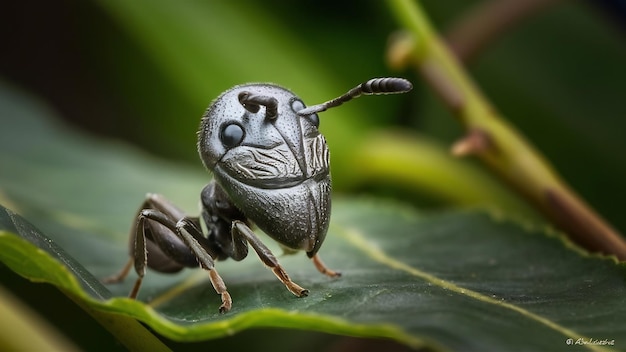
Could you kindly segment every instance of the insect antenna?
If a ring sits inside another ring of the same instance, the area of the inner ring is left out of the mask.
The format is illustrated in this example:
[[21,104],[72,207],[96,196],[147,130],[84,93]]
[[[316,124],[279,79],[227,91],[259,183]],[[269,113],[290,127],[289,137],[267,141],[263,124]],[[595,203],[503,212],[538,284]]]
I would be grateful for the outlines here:
[[409,92],[412,88],[412,84],[406,79],[390,77],[386,77],[384,78],[374,78],[362,83],[348,91],[348,92],[336,98],[323,103],[305,108],[296,113],[300,116],[306,116],[325,111],[330,108],[338,106],[348,101],[363,95],[372,95],[395,94]]
[[262,95],[256,95],[251,93],[247,91],[244,91],[238,94],[238,99],[241,105],[247,110],[253,113],[258,113],[260,106],[266,106],[266,119],[275,119],[278,115],[278,102],[276,98],[266,96]]

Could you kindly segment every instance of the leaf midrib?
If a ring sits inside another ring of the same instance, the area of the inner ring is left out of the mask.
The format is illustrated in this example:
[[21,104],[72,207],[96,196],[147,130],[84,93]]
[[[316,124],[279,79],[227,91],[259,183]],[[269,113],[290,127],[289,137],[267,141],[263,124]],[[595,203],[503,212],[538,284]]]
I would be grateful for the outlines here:
[[[567,328],[547,318],[512,304],[488,296],[473,290],[459,286],[451,282],[440,278],[434,275],[413,267],[395,259],[386,253],[377,246],[366,239],[362,232],[357,229],[351,227],[338,225],[330,225],[334,232],[345,239],[357,249],[365,253],[368,257],[377,262],[392,269],[399,270],[424,280],[434,285],[478,301],[496,306],[516,312],[524,317],[537,322],[551,329],[560,333],[566,338],[582,337],[583,335],[573,330]],[[597,345],[583,345],[593,351],[617,351],[611,348]]]

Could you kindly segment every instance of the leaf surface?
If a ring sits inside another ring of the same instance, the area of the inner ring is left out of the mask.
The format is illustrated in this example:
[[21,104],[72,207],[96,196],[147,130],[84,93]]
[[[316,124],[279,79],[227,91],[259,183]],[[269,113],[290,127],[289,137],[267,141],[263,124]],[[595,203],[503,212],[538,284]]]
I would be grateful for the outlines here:
[[[626,309],[626,267],[609,258],[589,256],[549,230],[507,220],[505,216],[481,211],[455,211],[437,214],[421,212],[409,206],[381,200],[335,197],[331,227],[321,255],[329,266],[344,273],[340,279],[328,279],[317,272],[304,254],[278,257],[294,281],[311,290],[307,298],[294,298],[252,254],[242,262],[220,261],[217,266],[235,302],[229,314],[218,314],[219,299],[202,270],[187,270],[177,276],[148,272],[137,301],[125,298],[134,283],[134,273],[122,284],[104,286],[98,280],[119,270],[128,258],[127,232],[146,191],[161,192],[192,214],[200,189],[209,177],[201,170],[153,159],[128,147],[87,138],[42,118],[42,107],[27,103],[34,111],[30,114],[12,114],[9,104],[0,116],[2,125],[11,127],[0,132],[0,199],[9,209],[0,210],[0,260],[15,272],[33,281],[50,283],[91,309],[136,318],[166,337],[182,341],[197,341],[225,336],[253,327],[274,327],[319,331],[354,336],[385,337],[413,347],[427,346],[434,349],[468,351],[501,350],[624,350]],[[614,340],[614,345],[566,345],[566,339],[588,338]],[[278,255],[281,250],[262,234],[263,241]],[[28,144],[21,136],[29,135]]]

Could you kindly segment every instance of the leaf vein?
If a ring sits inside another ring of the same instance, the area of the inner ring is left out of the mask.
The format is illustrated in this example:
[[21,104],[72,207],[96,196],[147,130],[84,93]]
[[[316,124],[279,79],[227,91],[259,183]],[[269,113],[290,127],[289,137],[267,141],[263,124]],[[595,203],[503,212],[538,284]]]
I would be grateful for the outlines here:
[[[472,298],[484,303],[496,305],[513,311],[527,318],[537,322],[563,334],[567,338],[584,336],[551,320],[515,305],[495,299],[473,290],[462,287],[399,261],[388,255],[376,245],[371,243],[362,232],[355,228],[347,226],[334,225],[335,231],[348,241],[352,245],[366,254],[372,259],[390,268],[402,271],[431,283],[446,290]],[[584,345],[594,351],[615,351],[608,347],[597,345]]]

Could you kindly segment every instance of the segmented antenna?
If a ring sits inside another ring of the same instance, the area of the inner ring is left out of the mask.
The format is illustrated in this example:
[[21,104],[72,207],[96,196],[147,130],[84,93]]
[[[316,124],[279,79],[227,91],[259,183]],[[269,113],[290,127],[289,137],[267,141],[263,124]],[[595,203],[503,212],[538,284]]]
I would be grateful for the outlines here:
[[305,108],[296,113],[300,116],[306,116],[325,111],[330,108],[338,106],[350,100],[358,97],[362,95],[371,95],[394,94],[409,92],[412,88],[412,84],[407,80],[402,78],[386,77],[384,78],[374,78],[362,83],[348,91],[348,92],[332,100],[320,104]]
[[276,98],[266,96],[262,95],[255,95],[247,91],[244,91],[238,94],[238,99],[241,105],[247,110],[253,113],[258,113],[260,106],[266,106],[266,119],[273,119],[277,117],[278,113],[277,109],[278,105],[278,102]]

